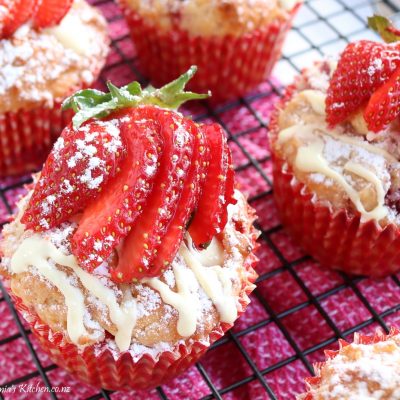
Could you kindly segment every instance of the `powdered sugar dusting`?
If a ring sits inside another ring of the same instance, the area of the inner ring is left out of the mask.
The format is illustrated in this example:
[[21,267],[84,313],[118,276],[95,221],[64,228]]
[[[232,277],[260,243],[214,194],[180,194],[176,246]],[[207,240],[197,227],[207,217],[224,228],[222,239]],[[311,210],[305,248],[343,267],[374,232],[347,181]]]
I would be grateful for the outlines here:
[[44,233],[48,237],[53,244],[65,254],[67,255],[71,254],[70,241],[71,236],[77,227],[77,223],[63,223],[60,227],[54,228]]
[[400,337],[394,337],[393,339],[383,342],[367,345],[354,343],[341,350],[337,356],[332,359],[327,361],[326,365],[322,369],[322,381],[319,388],[311,391],[321,398],[328,400],[349,398],[357,400],[372,399],[400,399]]
[[161,298],[159,294],[148,286],[142,285],[141,284],[136,287],[136,289],[138,292],[137,315],[139,319],[145,316],[149,316],[153,312],[161,306]]
[[[136,301],[137,319],[150,318],[152,331],[161,331],[171,324],[171,319],[177,321],[177,311],[172,307],[164,303],[158,292],[147,285],[142,283],[131,284],[132,295]],[[212,316],[214,305],[197,281],[192,271],[186,264],[183,258],[178,254],[172,264],[182,269],[185,275],[184,281],[190,291],[198,298],[197,321],[197,332],[207,334],[206,326],[216,323]],[[88,313],[85,317],[85,326],[91,329],[91,340],[99,342],[98,352],[104,344],[104,330],[108,328],[103,322],[110,320],[107,311],[97,298],[86,291],[82,293],[87,297],[87,302],[95,307],[97,314]],[[134,334],[135,338],[130,349],[132,356],[137,357],[145,353],[155,358],[162,352],[166,350],[173,350],[181,341],[168,342],[160,341],[148,346],[141,343],[141,339],[146,337],[145,331],[140,330]],[[66,222],[58,228],[39,233],[50,241],[66,255],[71,254],[70,243],[70,238],[76,228],[76,223]],[[232,249],[230,254],[226,253],[222,266],[227,269],[229,278],[233,283],[234,287],[240,287],[242,270],[238,271],[242,267],[243,259],[239,251]],[[237,205],[230,207],[229,212],[229,221],[226,228],[226,240],[233,245],[237,242],[235,225],[232,221],[239,218],[240,209],[243,205],[244,199],[239,195]],[[103,284],[112,289],[118,299],[122,299],[122,287],[111,282],[108,271],[110,266],[105,262],[93,272]],[[163,273],[163,278],[171,289],[176,285],[174,273],[171,267]],[[69,278],[72,285],[79,288],[79,277],[72,271]],[[120,354],[112,339],[106,342],[114,351],[116,357]],[[10,259],[6,255],[1,262],[10,264]],[[153,316],[156,311],[162,313],[154,322]],[[19,226],[19,221],[14,221],[14,229]],[[15,240],[9,234],[6,240]],[[26,207],[26,203],[21,203],[21,207]],[[34,284],[36,278],[31,281]],[[127,286],[123,284],[124,290]]]
[[189,139],[189,132],[188,132],[180,121],[174,118],[174,121],[177,126],[176,130],[175,131],[174,139],[176,143],[179,147],[183,148],[188,141]]
[[[54,170],[64,171],[66,168],[73,171],[75,184],[67,178],[68,174],[66,173],[62,180],[58,191],[53,192],[44,198],[41,204],[41,208],[44,216],[52,214],[57,206],[62,203],[62,198],[69,194],[71,195],[76,189],[76,183],[83,184],[87,191],[96,191],[104,181],[109,174],[105,160],[110,157],[114,158],[117,152],[122,150],[123,145],[120,136],[119,124],[117,120],[111,120],[107,121],[94,121],[89,124],[81,126],[77,131],[66,130],[64,135],[58,139],[52,151],[53,162],[52,167]],[[73,144],[65,142],[71,134],[79,136],[73,142]],[[45,188],[46,184],[46,177],[43,179],[39,180],[39,185]],[[101,157],[98,153],[98,144],[100,141],[103,146]],[[78,186],[79,190],[82,190],[82,186]],[[82,171],[78,176],[77,171]],[[67,152],[69,158],[65,158]],[[103,140],[106,135],[107,141]],[[69,153],[73,150],[72,154]]]
[[[83,25],[82,10],[89,10],[91,16],[84,28],[98,40],[88,50],[85,54],[78,54],[74,49],[67,47],[49,30],[36,31],[28,24],[23,25],[9,38],[0,40],[0,95],[3,96],[2,103],[2,108],[15,110],[14,99],[18,98],[19,105],[25,102],[42,102],[48,106],[53,106],[54,100],[69,94],[63,88],[65,84],[64,80],[69,79],[68,87],[80,86],[84,82],[90,85],[93,81],[95,71],[99,70],[105,59],[108,49],[104,20],[98,13],[81,0],[77,0],[69,13],[74,16],[78,23]],[[74,31],[69,33],[74,36]]]

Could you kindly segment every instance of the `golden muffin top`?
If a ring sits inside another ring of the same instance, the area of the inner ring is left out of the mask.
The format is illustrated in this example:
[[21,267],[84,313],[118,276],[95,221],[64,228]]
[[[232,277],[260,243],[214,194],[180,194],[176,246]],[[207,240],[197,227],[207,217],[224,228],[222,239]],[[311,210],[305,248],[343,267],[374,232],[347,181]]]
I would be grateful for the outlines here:
[[262,28],[274,22],[281,24],[287,20],[291,11],[299,1],[295,0],[273,0],[269,1],[263,0],[186,0],[182,1],[176,0],[119,0],[122,4],[140,15],[152,24],[165,31],[169,31],[177,26],[187,31],[193,36],[208,36],[241,35]]
[[0,40],[0,93],[2,100],[0,107],[0,113],[17,111],[19,109],[29,109],[42,105],[51,107],[55,101],[61,101],[75,89],[93,82],[97,74],[104,64],[108,49],[109,40],[107,34],[106,22],[99,12],[82,0],[76,0],[68,13],[57,27],[44,29],[39,31],[35,30],[28,24],[22,25],[10,38]]

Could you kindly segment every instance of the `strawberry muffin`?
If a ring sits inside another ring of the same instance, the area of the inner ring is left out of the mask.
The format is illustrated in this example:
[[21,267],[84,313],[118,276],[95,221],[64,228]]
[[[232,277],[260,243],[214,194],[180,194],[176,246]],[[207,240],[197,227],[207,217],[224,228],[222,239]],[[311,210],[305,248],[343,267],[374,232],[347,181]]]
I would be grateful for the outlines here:
[[256,259],[253,253],[258,234],[253,227],[254,214],[243,195],[235,189],[231,155],[222,128],[216,124],[197,124],[173,110],[186,100],[204,96],[182,90],[194,72],[192,68],[177,80],[160,89],[142,89],[136,81],[120,89],[109,83],[109,94],[93,90],[84,90],[70,97],[63,106],[77,111],[72,124],[65,128],[27,195],[20,201],[15,219],[3,229],[1,270],[16,305],[53,361],[86,382],[112,390],[155,387],[188,368],[230,327],[247,306],[256,276],[252,266]]
[[[398,42],[386,43],[362,40],[348,45],[337,61],[323,61],[304,71],[287,93],[272,119],[270,137],[274,163],[275,200],[283,223],[299,244],[324,266],[340,269],[349,273],[383,277],[400,269],[400,161],[400,128],[398,116],[400,112],[400,46]],[[369,21],[373,27],[377,26],[387,40],[396,36],[386,20],[378,17]]]
[[306,379],[308,392],[296,398],[300,400],[400,400],[400,330],[393,328],[389,335],[378,333],[372,337],[359,334],[354,334],[354,342],[350,344],[342,340],[339,343],[340,347],[339,351],[326,351],[327,361],[314,365],[316,377]]
[[192,64],[199,66],[199,73],[189,86],[196,91],[211,90],[213,94],[212,101],[219,101],[243,95],[267,78],[280,55],[284,39],[291,26],[292,20],[302,0],[228,0],[224,1],[212,0],[144,0],[118,0],[124,12],[136,49],[141,69],[156,85],[164,84],[183,72]]
[[24,172],[39,167],[49,152],[52,144],[72,115],[70,111],[62,112],[59,104],[76,90],[93,84],[105,62],[109,42],[105,20],[96,9],[90,6],[83,0],[24,0],[10,1],[0,0],[0,93],[2,100],[0,104],[0,177]]

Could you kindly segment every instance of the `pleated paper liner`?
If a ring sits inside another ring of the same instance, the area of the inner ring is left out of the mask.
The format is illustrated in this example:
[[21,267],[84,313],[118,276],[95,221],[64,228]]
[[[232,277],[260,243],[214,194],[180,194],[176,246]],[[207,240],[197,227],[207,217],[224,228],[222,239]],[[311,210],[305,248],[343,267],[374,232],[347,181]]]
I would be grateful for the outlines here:
[[[392,327],[389,334],[385,334],[381,332],[378,332],[374,335],[369,336],[357,333],[354,334],[354,344],[368,345],[372,345],[378,343],[385,342],[392,339],[395,335],[396,336],[400,335],[400,331],[397,327]],[[320,372],[326,362],[324,362],[314,364],[314,368],[316,373],[315,377],[306,378],[305,380],[307,387],[307,393],[301,395],[296,398],[299,400],[316,400],[315,396],[311,393],[313,389],[318,389],[321,382]],[[343,340],[339,340],[339,350],[336,351],[328,350],[325,351],[325,355],[327,360],[332,359],[339,355],[344,347],[351,345],[351,344]]]
[[[341,270],[350,274],[370,276],[376,278],[384,277],[396,272],[400,269],[400,229],[396,224],[390,223],[383,228],[375,221],[361,222],[360,216],[344,209],[335,210],[325,201],[320,201],[303,183],[298,181],[285,161],[275,154],[272,147],[274,196],[279,215],[284,226],[298,244],[324,267]],[[279,132],[278,121],[278,111],[271,117],[269,138],[272,144],[275,141]],[[290,86],[287,91],[277,110],[282,108],[292,95],[295,86]]]
[[15,112],[0,113],[0,177],[21,174],[39,168],[46,158],[51,149],[53,143],[66,125],[70,122],[73,114],[72,110],[62,111],[60,103],[56,103],[53,108],[36,108],[28,111],[22,110]]
[[198,65],[198,72],[188,85],[191,90],[202,93],[212,90],[212,102],[218,102],[244,95],[268,77],[281,55],[283,42],[291,26],[293,18],[301,4],[301,1],[295,6],[286,20],[277,20],[261,29],[239,36],[228,35],[224,36],[204,37],[199,36],[193,37],[176,25],[168,32],[162,32],[125,4],[125,0],[119,0],[121,5],[137,51],[140,67],[142,71],[152,82],[156,87],[171,81],[184,72],[192,65]]
[[[162,352],[156,359],[150,353],[134,357],[128,351],[120,354],[115,358],[112,351],[106,343],[89,346],[83,350],[68,341],[62,333],[52,331],[50,327],[41,321],[37,314],[31,310],[17,297],[11,293],[16,309],[20,312],[39,341],[43,350],[47,352],[54,363],[65,369],[79,380],[94,386],[114,390],[147,389],[155,387],[164,383],[182,373],[192,365],[204,354],[211,344],[220,338],[232,325],[225,323],[219,324],[205,339],[193,341],[189,340],[184,344],[180,344],[169,351]],[[250,301],[248,296],[253,290],[257,275],[253,268],[257,259],[252,252],[246,259],[244,265],[247,271],[247,279],[243,281],[238,301],[239,301],[238,312],[239,316],[243,313]]]

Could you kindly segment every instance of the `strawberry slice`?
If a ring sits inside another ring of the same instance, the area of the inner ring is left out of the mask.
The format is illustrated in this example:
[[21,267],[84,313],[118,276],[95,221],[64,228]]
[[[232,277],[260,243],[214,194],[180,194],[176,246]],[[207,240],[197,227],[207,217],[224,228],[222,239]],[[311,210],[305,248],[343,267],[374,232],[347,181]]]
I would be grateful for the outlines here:
[[35,15],[34,14],[33,20],[34,28],[42,28],[51,27],[56,25],[60,23],[67,13],[73,4],[73,0],[41,0]]
[[37,0],[16,0],[12,1],[6,0],[0,0],[0,37],[5,38],[9,37],[22,25],[33,15],[35,9],[37,4]]
[[89,201],[94,198],[112,176],[116,173],[117,167],[124,154],[118,126],[116,121],[103,121],[93,120],[86,123],[76,130],[69,126],[65,128],[46,161],[39,180],[36,185],[28,206],[21,220],[25,224],[27,229],[33,229],[37,231],[43,231],[57,226],[78,212],[82,211]]
[[193,122],[187,121],[189,127],[189,131],[194,139],[194,153],[192,158],[190,167],[181,196],[178,210],[169,225],[166,233],[162,241],[162,247],[160,247],[154,260],[150,272],[154,277],[164,268],[173,261],[175,256],[178,251],[191,216],[199,200],[206,175],[209,158],[209,151],[204,134]]
[[153,183],[157,170],[157,163],[159,159],[160,142],[158,135],[158,125],[155,121],[148,119],[145,110],[133,109],[127,118],[122,118],[121,131],[122,140],[126,148],[126,157],[119,166],[120,172],[105,187],[100,195],[88,205],[83,214],[77,230],[72,239],[72,248],[74,254],[85,268],[90,271],[97,267],[111,255],[112,251],[131,229],[133,224],[142,212],[149,194],[153,188]]
[[341,56],[336,69],[330,81],[326,101],[327,123],[332,127],[344,121],[368,101],[373,92],[389,79],[394,72],[400,65],[400,47],[399,43],[387,44],[364,40],[349,44],[344,51]]
[[383,85],[372,95],[364,112],[364,118],[368,125],[368,129],[374,132],[378,132],[384,129],[396,118],[400,115],[400,66],[384,85]]
[[160,125],[159,133],[163,143],[163,149],[160,161],[160,169],[155,180],[152,192],[148,199],[145,210],[134,226],[132,230],[125,240],[121,250],[118,266],[111,273],[112,279],[118,282],[126,282],[146,276],[154,276],[159,274],[162,267],[158,264],[156,268],[152,265],[157,253],[165,245],[163,241],[168,230],[170,221],[175,215],[178,209],[188,171],[190,167],[193,150],[193,137],[190,133],[188,123],[178,113],[153,108],[154,118]]
[[[235,175],[231,151],[227,142],[225,142],[225,152],[227,153],[228,161],[228,166],[226,180],[226,190],[225,194],[226,204],[236,204],[237,200],[232,196],[234,196],[235,182]],[[226,225],[227,219],[223,225],[224,226]]]
[[200,200],[192,222],[189,228],[189,232],[195,245],[199,247],[205,247],[217,233],[221,232],[226,224],[227,218],[227,204],[234,202],[233,195],[233,170],[231,166],[231,157],[223,129],[217,124],[203,125],[202,129],[205,134],[211,150],[211,156],[207,178],[205,182]]

